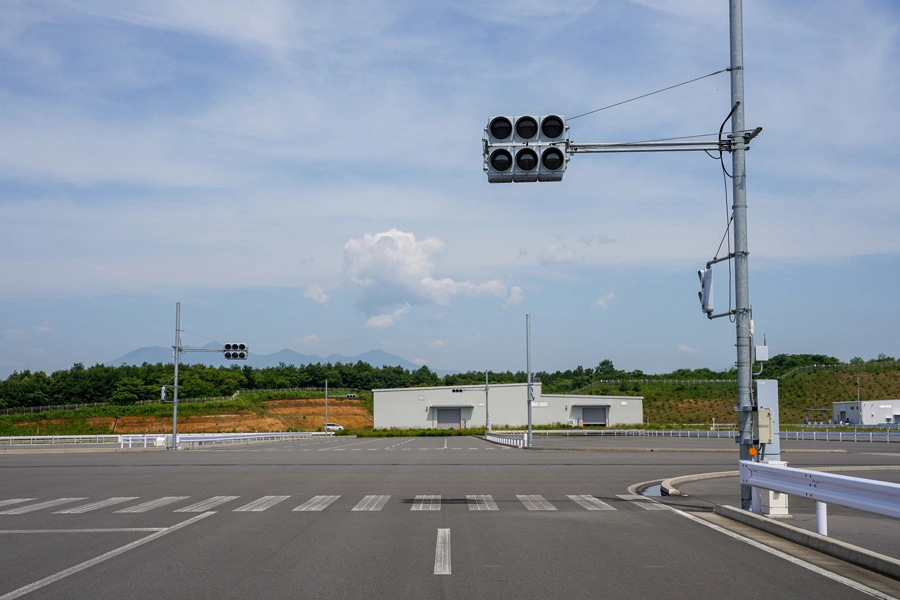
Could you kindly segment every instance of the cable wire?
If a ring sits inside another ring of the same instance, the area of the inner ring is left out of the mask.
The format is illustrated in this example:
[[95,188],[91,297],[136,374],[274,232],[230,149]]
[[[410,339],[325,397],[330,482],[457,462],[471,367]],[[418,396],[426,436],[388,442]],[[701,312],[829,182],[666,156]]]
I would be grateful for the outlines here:
[[566,119],[569,121],[598,112],[644,98],[685,85],[732,70],[731,68],[727,68],[674,85],[652,92],[626,100],[615,103],[607,106],[583,113]]

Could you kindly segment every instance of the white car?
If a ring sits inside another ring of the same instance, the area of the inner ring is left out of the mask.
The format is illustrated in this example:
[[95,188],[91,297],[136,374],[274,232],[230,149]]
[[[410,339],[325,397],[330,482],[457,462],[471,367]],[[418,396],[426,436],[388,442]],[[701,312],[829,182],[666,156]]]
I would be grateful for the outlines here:
[[325,426],[325,430],[326,432],[331,431],[331,432],[338,431],[343,431],[344,427],[338,424],[334,423],[326,423]]

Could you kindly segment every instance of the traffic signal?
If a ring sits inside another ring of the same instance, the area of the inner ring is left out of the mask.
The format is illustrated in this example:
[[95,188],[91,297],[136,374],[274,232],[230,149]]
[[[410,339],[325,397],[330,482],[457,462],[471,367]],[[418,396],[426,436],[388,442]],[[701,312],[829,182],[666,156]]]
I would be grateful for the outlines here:
[[507,116],[501,115],[491,117],[485,130],[484,141],[484,168],[490,183],[545,181],[561,181],[567,163],[566,150],[568,142],[568,128],[562,115],[541,115]]
[[699,295],[702,310],[708,315],[711,315],[714,309],[712,281],[713,281],[712,268],[698,270],[698,275],[700,280],[701,288]]
[[225,360],[247,360],[249,353],[249,349],[246,343],[226,343],[223,350]]

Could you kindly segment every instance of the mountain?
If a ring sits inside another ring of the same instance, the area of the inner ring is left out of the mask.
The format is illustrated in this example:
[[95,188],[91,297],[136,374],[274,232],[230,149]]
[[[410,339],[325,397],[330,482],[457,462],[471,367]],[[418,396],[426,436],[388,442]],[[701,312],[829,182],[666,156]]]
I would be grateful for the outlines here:
[[[186,348],[179,359],[182,364],[204,364],[214,366],[246,365],[257,368],[275,367],[282,363],[296,366],[331,363],[354,364],[361,361],[377,368],[388,366],[398,366],[413,372],[421,367],[401,357],[379,350],[374,350],[352,357],[335,354],[323,358],[315,355],[305,355],[286,348],[271,354],[259,355],[251,353],[247,361],[226,361],[220,352],[192,352],[193,348]],[[155,346],[139,348],[116,359],[106,362],[105,366],[138,365],[144,364],[173,363],[173,348]],[[219,346],[215,344],[210,344],[198,350],[219,350]],[[434,371],[439,375],[453,373],[450,371]]]

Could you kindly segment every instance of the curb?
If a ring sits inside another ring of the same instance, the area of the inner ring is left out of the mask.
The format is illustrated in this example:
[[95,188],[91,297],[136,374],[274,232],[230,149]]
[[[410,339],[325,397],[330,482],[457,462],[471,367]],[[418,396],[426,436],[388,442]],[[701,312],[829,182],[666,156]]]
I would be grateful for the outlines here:
[[715,505],[714,513],[792,542],[815,550],[841,560],[896,579],[900,579],[900,560],[896,559],[837,540],[740,509],[727,505]]

